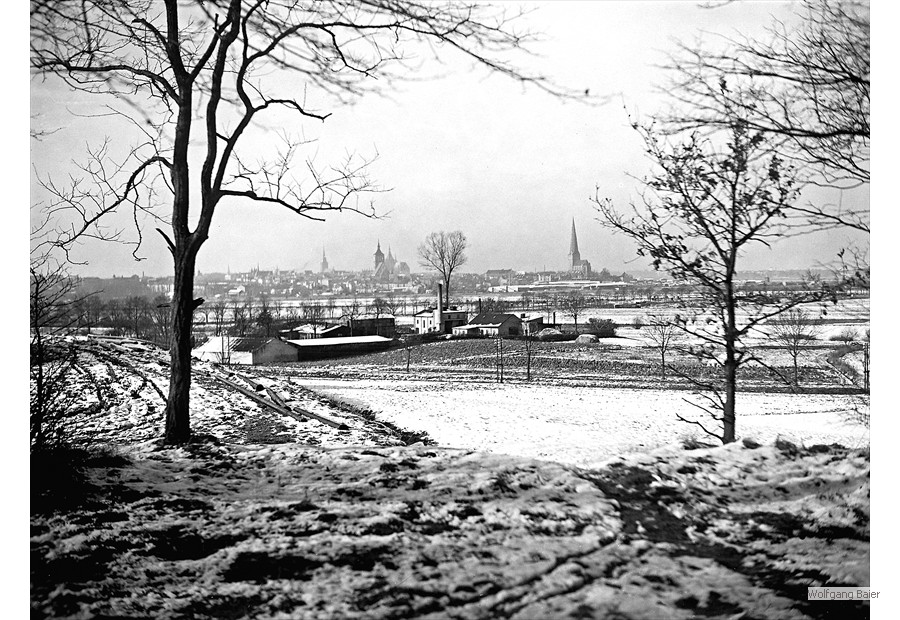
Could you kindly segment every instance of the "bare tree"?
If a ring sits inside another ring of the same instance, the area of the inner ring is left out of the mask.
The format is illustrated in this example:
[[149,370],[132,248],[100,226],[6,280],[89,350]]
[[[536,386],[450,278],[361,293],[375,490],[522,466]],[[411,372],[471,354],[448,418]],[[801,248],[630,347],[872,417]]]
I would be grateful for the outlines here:
[[123,306],[123,310],[127,318],[129,331],[134,337],[139,338],[145,335],[144,332],[150,321],[149,310],[150,312],[150,304],[146,298],[138,296],[131,296],[125,299]]
[[337,307],[337,301],[332,297],[327,299],[325,303],[325,307],[328,311],[328,315],[330,319],[334,319]]
[[743,290],[736,280],[738,257],[755,244],[766,244],[783,233],[785,213],[798,197],[792,171],[769,147],[764,134],[753,130],[739,117],[733,118],[726,144],[721,147],[695,134],[680,144],[671,145],[655,136],[652,129],[636,126],[657,169],[646,181],[641,206],[632,204],[628,217],[617,211],[609,200],[594,199],[604,225],[631,238],[636,243],[638,255],[651,258],[653,266],[695,286],[699,311],[679,322],[681,330],[722,353],[721,357],[710,354],[708,349],[698,349],[721,367],[723,387],[711,380],[696,383],[708,405],[695,404],[721,426],[721,431],[711,430],[700,421],[683,418],[726,443],[735,441],[735,419],[738,366],[750,361],[761,363],[741,343],[749,331],[803,303],[822,300],[834,294],[812,282],[807,288],[779,296]]
[[104,305],[104,313],[102,321],[106,326],[113,328],[113,333],[121,335],[126,332],[128,323],[128,318],[124,311],[124,307],[122,301],[118,299],[110,299]]
[[786,312],[772,321],[772,337],[774,341],[785,347],[792,359],[793,367],[793,383],[799,386],[799,371],[798,358],[812,340],[816,338],[820,330],[808,313],[801,309],[796,308]]
[[282,301],[278,299],[269,299],[269,310],[271,314],[275,325],[279,325],[281,321],[286,317],[283,316],[284,312],[283,313],[284,309]]
[[[41,227],[50,232],[42,241],[68,254],[76,243],[87,238],[112,239],[133,243],[136,254],[143,238],[139,225],[130,240],[119,230],[103,225],[108,214],[125,211],[138,226],[145,214],[166,219],[170,229],[158,228],[173,257],[174,283],[171,304],[172,342],[164,442],[181,444],[190,438],[191,328],[195,307],[194,278],[197,255],[208,237],[217,208],[228,201],[281,207],[303,217],[316,220],[333,211],[351,211],[372,216],[372,209],[357,202],[361,193],[375,190],[366,173],[369,162],[355,157],[323,171],[307,161],[295,166],[305,140],[284,134],[283,147],[269,159],[241,150],[248,135],[265,130],[264,121],[285,127],[284,114],[322,122],[330,115],[310,102],[347,102],[369,91],[390,88],[394,80],[411,74],[403,62],[406,47],[424,42],[457,51],[481,66],[557,94],[566,95],[538,76],[525,75],[503,57],[532,41],[529,35],[513,31],[503,13],[482,4],[325,0],[313,4],[292,0],[280,2],[223,0],[185,2],[148,0],[87,0],[69,3],[34,0],[31,5],[31,64],[36,74],[58,78],[72,89],[98,95],[107,116],[127,120],[140,139],[123,154],[110,140],[91,150],[81,178],[64,188],[45,178],[42,185],[49,196]],[[288,70],[305,84],[283,78],[279,70]],[[63,226],[53,226],[50,220],[64,220]]]
[[375,297],[370,307],[372,312],[375,316],[377,318],[389,313],[387,301],[381,297]]
[[505,300],[498,297],[497,298],[489,297],[479,299],[479,312],[506,313],[509,309],[509,303]]
[[530,381],[531,379],[532,357],[535,339],[534,334],[528,333],[524,335],[524,345],[526,356],[526,380]]
[[213,303],[211,307],[215,329],[215,335],[219,336],[223,335],[227,308],[227,304],[224,300],[220,300]]
[[170,307],[168,298],[164,295],[158,295],[150,304],[148,311],[153,329],[153,338],[160,346],[169,347],[170,331],[169,311]]
[[[796,168],[795,178],[806,183],[844,189],[869,184],[870,174],[870,25],[868,2],[833,0],[805,0],[796,28],[774,20],[765,39],[728,39],[724,51],[714,52],[700,44],[681,45],[681,52],[671,59],[672,81],[666,88],[677,103],[661,118],[670,131],[698,130],[702,132],[727,131],[734,116],[740,115],[750,130],[764,134],[771,147]],[[869,206],[854,200],[845,205],[843,191],[834,199],[797,200],[785,212],[787,222],[800,231],[840,227],[869,232]],[[855,256],[856,268],[844,270],[840,277],[868,285],[869,267],[865,252],[851,245],[840,257]]]
[[348,324],[350,332],[350,336],[353,336],[354,322],[362,313],[361,305],[355,293],[354,293],[353,298],[346,304],[342,308],[342,317]]
[[244,296],[243,306],[245,310],[248,323],[248,325],[254,325],[254,298],[252,294],[248,291],[245,297]]
[[[747,38],[728,40],[725,50],[717,53],[698,45],[681,45],[680,53],[671,60],[673,82],[668,90],[682,105],[662,117],[679,129],[727,129],[735,112],[747,121],[749,130],[764,133],[768,142],[785,158],[799,166],[817,182],[843,187],[869,183],[870,93],[870,23],[868,2],[807,0],[802,6],[799,24],[795,28],[774,20],[764,40],[755,40]],[[807,211],[808,215],[868,231],[868,211]]]
[[246,301],[241,303],[235,302],[232,308],[232,318],[233,328],[236,334],[242,338],[245,334],[251,322],[248,315],[248,305]]
[[659,352],[661,360],[661,377],[662,381],[666,381],[666,354],[676,342],[681,333],[677,325],[677,321],[674,321],[668,317],[650,314],[646,317],[643,323],[642,333],[648,338],[656,350]]
[[58,442],[63,437],[60,433],[61,424],[68,411],[68,403],[65,395],[68,376],[75,363],[77,353],[73,346],[58,337],[76,323],[78,317],[73,311],[75,283],[63,266],[56,264],[42,256],[30,264],[30,327],[31,335],[30,358],[30,428],[31,450],[38,450]]
[[449,307],[451,277],[453,272],[467,261],[466,251],[468,243],[464,234],[460,231],[453,231],[449,233],[441,231],[431,233],[423,244],[419,246],[418,251],[421,266],[435,269],[441,275],[444,286],[444,305]]
[[99,324],[104,309],[103,303],[97,293],[79,296],[74,303],[74,308],[78,315],[78,328],[86,328],[87,334],[91,334],[92,328]]
[[272,325],[275,319],[272,313],[268,295],[262,294],[260,297],[260,308],[258,314],[257,312],[256,324],[264,330],[266,337],[269,337]]
[[304,303],[302,310],[304,319],[310,322],[313,326],[314,332],[314,337],[316,334],[316,328],[321,322],[327,307],[315,302],[310,302],[305,304]]
[[391,291],[383,300],[385,311],[394,316],[398,316],[404,312],[405,298],[398,297]]
[[584,295],[579,291],[574,291],[559,299],[559,306],[565,315],[572,317],[575,325],[575,333],[578,334],[578,317],[583,314],[584,310],[588,307],[588,302]]

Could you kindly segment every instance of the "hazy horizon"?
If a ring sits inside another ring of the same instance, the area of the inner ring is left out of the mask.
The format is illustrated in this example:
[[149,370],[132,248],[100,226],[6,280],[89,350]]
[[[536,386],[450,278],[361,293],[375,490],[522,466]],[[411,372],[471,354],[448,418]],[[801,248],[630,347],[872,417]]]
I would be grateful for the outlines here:
[[[622,207],[638,197],[639,178],[650,170],[639,137],[629,126],[628,113],[640,117],[658,111],[665,97],[657,90],[665,78],[658,66],[674,48],[673,40],[692,41],[699,36],[713,46],[718,35],[759,36],[773,15],[790,23],[796,5],[788,2],[730,3],[711,10],[692,2],[522,3],[536,10],[523,19],[523,26],[545,34],[536,57],[523,56],[521,64],[568,86],[612,97],[603,107],[569,103],[472,66],[451,54],[443,55],[439,78],[403,82],[388,97],[367,95],[352,105],[324,107],[333,114],[325,123],[307,122],[297,128],[315,142],[305,154],[323,167],[349,153],[377,157],[369,169],[374,182],[388,191],[370,196],[381,219],[368,219],[352,213],[329,214],[325,222],[308,221],[284,210],[223,201],[215,215],[209,239],[200,251],[197,267],[201,272],[226,271],[244,272],[256,266],[286,270],[318,270],[323,248],[333,269],[355,271],[372,268],[376,243],[415,270],[419,269],[416,248],[431,231],[460,229],[469,237],[469,260],[463,270],[476,273],[502,268],[530,271],[566,269],[571,219],[576,221],[581,255],[598,271],[605,268],[614,273],[649,270],[649,263],[637,259],[633,244],[596,223],[590,197],[596,193]],[[57,130],[32,144],[31,203],[39,202],[43,195],[35,175],[63,181],[76,162],[108,135],[128,137],[128,129],[116,120],[85,117],[96,110],[98,99],[63,89],[57,81],[31,79],[32,127]],[[740,269],[802,269],[834,261],[841,248],[866,242],[864,236],[845,231],[828,231],[779,241],[770,248],[759,246],[743,257]],[[73,258],[88,262],[72,270],[86,276],[120,273],[171,274],[171,259],[154,222],[146,222],[140,263],[131,258],[131,248],[95,243],[80,246]],[[869,205],[869,189],[865,187],[852,192],[818,192],[812,199],[850,205]],[[270,132],[254,146],[272,146]]]

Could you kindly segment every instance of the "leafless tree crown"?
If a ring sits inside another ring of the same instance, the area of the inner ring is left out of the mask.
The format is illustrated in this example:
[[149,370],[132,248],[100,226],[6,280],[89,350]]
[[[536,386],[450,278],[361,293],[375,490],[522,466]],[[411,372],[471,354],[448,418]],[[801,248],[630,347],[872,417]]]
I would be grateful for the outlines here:
[[[681,44],[679,52],[670,59],[671,81],[665,88],[677,104],[660,118],[674,131],[695,130],[705,132],[727,128],[732,117],[744,117],[751,130],[763,132],[784,158],[793,162],[803,174],[806,182],[844,188],[869,183],[870,101],[870,44],[868,3],[831,0],[807,0],[796,28],[775,20],[764,39],[727,39],[724,51],[714,52],[701,43]],[[795,211],[824,225],[847,226],[868,232],[868,209],[845,209],[840,205],[795,207]]]
[[469,244],[466,237],[461,231],[443,232],[445,231],[432,232],[418,249],[418,253],[421,266],[428,268],[433,268],[441,274],[445,288],[444,294],[448,304],[450,297],[450,281],[453,272],[467,261],[466,250]]

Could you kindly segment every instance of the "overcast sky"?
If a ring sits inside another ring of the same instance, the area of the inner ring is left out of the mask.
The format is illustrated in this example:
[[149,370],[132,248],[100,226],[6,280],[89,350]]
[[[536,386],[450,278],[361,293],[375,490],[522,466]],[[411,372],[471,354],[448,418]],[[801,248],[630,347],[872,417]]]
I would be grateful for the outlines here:
[[[447,55],[442,78],[405,84],[389,98],[367,96],[354,105],[336,109],[325,123],[306,123],[302,132],[316,141],[308,153],[322,166],[347,153],[378,154],[370,175],[388,191],[372,197],[383,219],[372,220],[350,213],[335,214],[323,223],[311,222],[274,207],[223,203],[198,260],[199,271],[243,271],[257,265],[264,269],[318,269],[323,246],[333,269],[371,269],[376,242],[418,271],[416,248],[430,231],[462,229],[470,241],[469,262],[462,270],[480,272],[490,268],[565,269],[572,218],[577,225],[581,254],[596,268],[616,272],[642,270],[647,264],[635,260],[634,245],[598,225],[589,198],[599,186],[600,195],[623,207],[637,195],[638,183],[628,175],[642,176],[648,169],[637,134],[628,127],[627,111],[645,116],[659,109],[663,100],[657,88],[665,82],[659,66],[677,39],[692,41],[699,35],[713,43],[716,33],[761,35],[772,14],[788,22],[796,5],[778,2],[741,2],[706,10],[694,2],[554,2],[527,4],[535,9],[523,22],[528,28],[545,33],[545,41],[535,48],[541,58],[525,58],[521,64],[574,88],[615,95],[607,105],[596,107],[564,102]],[[31,143],[33,168],[43,176],[64,174],[69,160],[81,157],[87,144],[97,144],[111,125],[71,115],[91,112],[91,99],[65,94],[56,84],[31,81],[32,112],[43,124],[62,128],[44,141]],[[77,270],[84,275],[171,274],[171,263],[160,236],[147,234],[141,253],[147,260],[135,263],[127,249],[106,245],[85,245],[78,253],[89,264]],[[747,255],[743,268],[803,268],[830,261],[850,240],[845,232],[797,238]],[[868,191],[845,193],[843,203],[868,202]],[[32,202],[41,195],[32,181]]]

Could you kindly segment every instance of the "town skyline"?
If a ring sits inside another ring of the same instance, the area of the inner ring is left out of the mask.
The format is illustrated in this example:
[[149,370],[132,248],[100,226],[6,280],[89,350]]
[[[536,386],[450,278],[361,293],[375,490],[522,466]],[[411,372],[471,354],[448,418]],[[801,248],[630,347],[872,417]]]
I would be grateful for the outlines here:
[[[413,273],[427,273],[432,270],[420,264],[417,247],[402,241],[396,245],[381,238],[373,238],[366,263],[359,259],[360,252],[355,252],[353,264],[345,263],[340,255],[329,252],[329,243],[325,243],[317,249],[305,250],[306,261],[301,259],[267,262],[261,259],[216,265],[208,263],[198,267],[198,273],[208,274],[247,273],[257,269],[262,271],[303,272],[322,273],[321,267],[323,251],[331,272],[361,273],[375,270],[374,254],[379,247],[387,254],[391,253],[398,263],[405,262]],[[603,261],[602,248],[597,248],[583,241],[593,239],[595,235],[583,234],[581,225],[572,217],[564,226],[566,235],[565,240],[561,239],[553,255],[537,264],[527,265],[515,265],[508,261],[501,263],[476,262],[472,260],[473,255],[477,256],[477,249],[470,245],[466,250],[470,260],[459,268],[459,272],[478,274],[493,270],[509,269],[517,272],[532,273],[546,272],[563,273],[571,271],[570,259],[571,227],[575,223],[580,257],[588,262],[593,274],[606,270],[614,275],[642,273],[656,273],[661,278],[667,277],[665,272],[655,272],[649,262],[635,259],[628,263],[610,265]],[[172,274],[166,270],[155,272],[143,268],[144,261],[131,261],[131,264],[111,267],[101,264],[76,265],[72,271],[83,277],[129,277],[133,275],[152,277],[164,277]],[[793,271],[811,269],[828,269],[834,263],[812,260],[803,265],[801,256],[791,265],[781,261],[774,265],[762,260],[757,264],[749,260],[742,261],[741,271]],[[412,249],[409,253],[396,250],[397,246]],[[368,240],[358,240],[364,252]]]
[[[257,264],[296,270],[316,269],[324,244],[330,263],[339,270],[369,269],[377,240],[418,270],[417,247],[431,231],[460,229],[469,238],[469,262],[462,268],[475,273],[494,268],[525,270],[560,270],[565,267],[570,221],[575,218],[583,256],[595,266],[617,272],[650,268],[636,258],[634,245],[596,223],[590,199],[594,194],[623,206],[639,197],[639,177],[649,172],[639,138],[629,126],[629,114],[642,119],[659,110],[664,73],[657,67],[674,48],[673,39],[690,40],[701,33],[711,40],[737,32],[751,36],[762,31],[772,15],[790,22],[794,17],[791,3],[734,3],[711,10],[689,3],[531,3],[521,26],[544,33],[535,57],[522,60],[531,68],[557,80],[607,97],[604,106],[565,102],[499,77],[472,71],[462,59],[449,59],[438,78],[408,81],[389,97],[369,96],[351,105],[334,106],[326,123],[305,123],[300,129],[313,141],[307,156],[323,168],[348,153],[373,158],[369,173],[381,191],[365,197],[359,206],[372,199],[378,220],[349,213],[331,213],[323,222],[309,221],[284,210],[224,202],[196,264],[201,272],[249,269]],[[53,170],[58,179],[72,169],[65,163],[83,156],[86,147],[104,139],[88,116],[96,102],[47,82],[32,82],[33,129],[55,131],[32,144],[32,203],[42,199],[37,178]],[[77,248],[73,273],[86,276],[141,272],[160,275],[172,273],[171,259],[153,221],[146,222],[138,263],[131,257],[132,247],[90,243]],[[751,269],[804,268],[833,262],[841,248],[860,243],[862,236],[828,230],[755,250],[742,263]],[[856,206],[869,204],[868,188],[807,196],[812,200]],[[105,132],[129,130],[110,118]],[[112,226],[127,226],[127,217]]]

